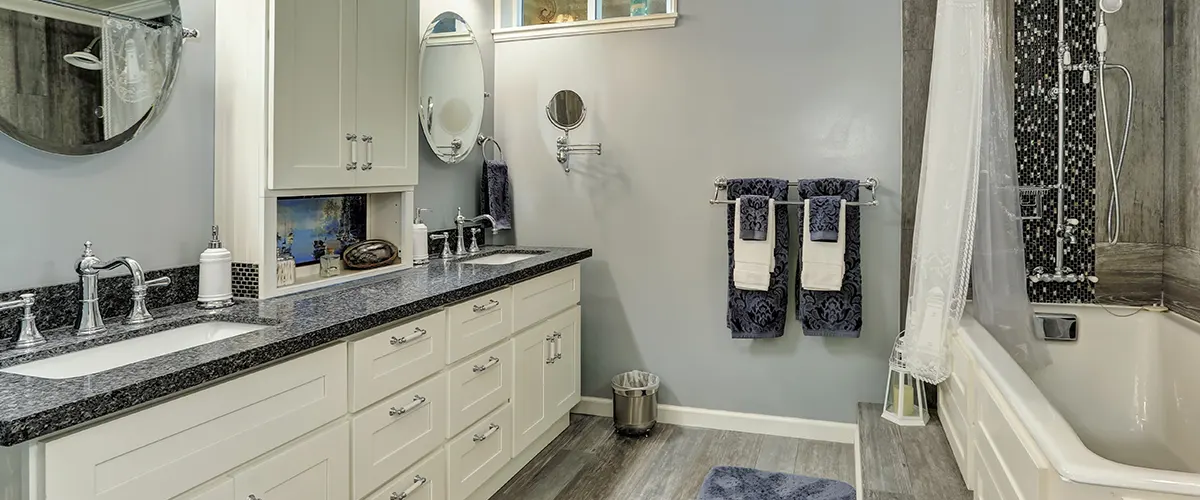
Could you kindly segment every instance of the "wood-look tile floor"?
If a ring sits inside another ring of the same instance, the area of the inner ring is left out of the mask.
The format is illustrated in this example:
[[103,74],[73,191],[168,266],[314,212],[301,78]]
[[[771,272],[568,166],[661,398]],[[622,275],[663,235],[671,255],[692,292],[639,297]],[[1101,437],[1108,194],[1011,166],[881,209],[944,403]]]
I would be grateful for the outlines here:
[[939,420],[935,413],[927,426],[919,427],[899,427],[881,418],[883,406],[879,404],[861,403],[857,420],[862,464],[862,482],[861,489],[866,500],[969,500],[974,496],[967,489]]
[[650,436],[643,438],[628,438],[613,433],[612,419],[572,414],[570,426],[499,491],[491,500],[694,500],[707,473],[714,466],[740,466],[840,480],[855,484],[854,445],[813,441],[716,430],[683,427],[660,424]]

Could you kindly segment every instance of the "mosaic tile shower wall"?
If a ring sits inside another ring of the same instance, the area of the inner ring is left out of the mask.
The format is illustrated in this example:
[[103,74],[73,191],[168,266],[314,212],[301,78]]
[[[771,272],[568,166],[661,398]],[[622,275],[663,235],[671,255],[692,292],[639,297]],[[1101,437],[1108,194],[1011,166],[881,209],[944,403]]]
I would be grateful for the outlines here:
[[[1054,186],[1057,182],[1058,148],[1058,62],[1059,0],[1015,0],[1015,130],[1019,180],[1023,186]],[[1065,218],[1079,220],[1077,244],[1066,244],[1064,264],[1072,273],[1095,275],[1096,103],[1095,73],[1084,83],[1083,71],[1076,70],[1065,73]],[[1027,270],[1032,274],[1039,267],[1046,273],[1054,273],[1056,264],[1057,192],[1049,191],[1042,199],[1044,215],[1042,220],[1027,220],[1024,225]],[[1095,50],[1095,0],[1061,0],[1065,10],[1065,50],[1070,50],[1071,64],[1095,66],[1098,62]],[[1031,301],[1055,303],[1089,303],[1095,301],[1095,285],[1087,281],[1080,283],[1029,283],[1029,293]]]

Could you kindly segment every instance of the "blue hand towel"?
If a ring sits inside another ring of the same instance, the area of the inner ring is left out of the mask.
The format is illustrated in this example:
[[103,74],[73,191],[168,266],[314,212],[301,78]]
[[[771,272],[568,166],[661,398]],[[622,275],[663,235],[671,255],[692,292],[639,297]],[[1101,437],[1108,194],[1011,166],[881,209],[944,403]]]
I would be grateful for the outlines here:
[[[859,206],[847,206],[845,217],[845,273],[840,291],[815,291],[802,289],[800,276],[803,266],[801,257],[797,265],[796,287],[797,291],[797,318],[801,321],[805,336],[859,337],[863,326],[862,307],[862,282],[860,236],[861,220]],[[819,196],[832,196],[854,203],[859,200],[859,180],[828,178],[826,179],[800,180],[798,190],[801,198],[811,200]]]
[[747,195],[741,197],[741,210],[740,215],[741,239],[747,241],[765,241],[767,237],[769,208],[770,197],[758,195]]
[[838,238],[842,196],[812,196],[810,200],[809,206],[810,218],[809,222],[810,230],[810,240],[820,242],[837,242]]
[[[727,231],[729,260],[727,325],[731,330],[733,338],[774,338],[782,336],[786,322],[788,297],[786,269],[788,260],[788,210],[776,210],[774,265],[767,291],[740,290],[734,286],[734,230],[741,221],[735,220],[735,206],[729,205],[727,213]],[[751,195],[766,196],[781,202],[788,199],[788,181],[780,179],[752,178],[750,179],[729,179],[727,186],[727,198],[732,200]]]
[[496,229],[512,229],[513,219],[513,201],[507,164],[502,161],[495,161],[485,160],[480,179],[480,209],[481,213],[492,215],[496,220]]

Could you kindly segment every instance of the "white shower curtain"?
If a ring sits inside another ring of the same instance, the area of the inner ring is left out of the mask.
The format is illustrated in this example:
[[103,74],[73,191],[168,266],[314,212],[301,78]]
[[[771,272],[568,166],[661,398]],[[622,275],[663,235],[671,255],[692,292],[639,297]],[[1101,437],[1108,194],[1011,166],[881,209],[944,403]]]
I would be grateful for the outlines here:
[[153,28],[141,23],[105,17],[102,27],[102,68],[104,80],[103,108],[104,112],[105,138],[109,139],[126,131],[146,115],[162,93],[173,61],[175,40],[178,35],[176,29],[172,26]]
[[892,364],[920,380],[937,384],[949,376],[948,340],[952,331],[958,327],[966,301],[975,229],[984,121],[992,118],[984,114],[990,58],[995,47],[988,43],[988,22],[992,15],[989,4],[983,0],[940,0],[938,6],[920,189],[914,234],[909,296],[905,334],[897,344]]

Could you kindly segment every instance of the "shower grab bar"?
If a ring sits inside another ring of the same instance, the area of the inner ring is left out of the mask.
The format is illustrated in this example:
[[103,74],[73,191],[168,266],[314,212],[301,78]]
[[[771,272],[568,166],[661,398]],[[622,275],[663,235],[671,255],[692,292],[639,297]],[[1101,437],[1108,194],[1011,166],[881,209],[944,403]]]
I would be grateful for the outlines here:
[[[35,0],[41,3],[105,17],[140,23],[153,28],[160,28],[169,26],[170,25],[155,21],[121,14],[110,11],[64,1],[60,0]],[[189,28],[182,28],[181,36],[185,38],[195,38],[199,35],[196,30]],[[172,20],[179,21],[178,17],[172,16]]]
[[[870,194],[870,200],[863,202],[847,202],[846,206],[874,207],[880,204],[877,196],[878,180],[874,178],[869,178],[860,182],[859,186],[868,190]],[[718,177],[714,182],[716,190],[712,199],[708,200],[710,204],[715,205],[719,204],[730,205],[734,204],[736,200],[723,200],[719,199],[721,191],[727,190],[728,180],[723,177]],[[804,205],[803,201],[796,202],[782,201],[777,201],[776,205]],[[789,181],[789,187],[796,187],[799,183],[796,181]]]

